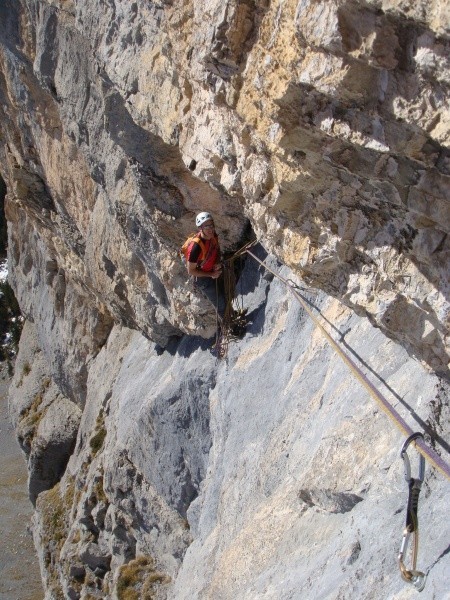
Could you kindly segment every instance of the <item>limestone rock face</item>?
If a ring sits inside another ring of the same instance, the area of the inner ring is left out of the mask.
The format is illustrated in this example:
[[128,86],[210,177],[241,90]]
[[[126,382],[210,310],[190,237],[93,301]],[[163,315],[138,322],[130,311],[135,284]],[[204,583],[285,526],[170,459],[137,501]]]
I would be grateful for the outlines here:
[[59,388],[52,379],[45,356],[39,347],[34,326],[27,321],[24,328],[23,335],[26,342],[22,344],[20,355],[16,363],[15,373],[10,389],[10,413],[17,432],[18,440],[28,459],[30,499],[34,504],[39,493],[52,487],[60,481],[74,448],[81,417],[81,410],[77,405],[62,395]]
[[[12,224],[10,257],[13,284],[30,318],[37,319],[44,294],[30,269],[40,252],[39,272],[53,278],[54,307],[64,311],[65,328],[93,328],[99,345],[114,319],[164,345],[170,336],[182,332],[211,333],[212,318],[190,288],[186,295],[186,274],[175,253],[193,226],[193,214],[201,208],[213,212],[226,249],[237,247],[248,222],[265,247],[311,284],[342,300],[439,372],[447,369],[449,173],[448,133],[448,8],[444,3],[372,2],[170,2],[155,4],[25,0],[15,3],[7,0],[2,9],[2,173],[8,184],[8,218]],[[83,316],[70,300],[72,295],[82,298]],[[34,235],[42,242],[28,248]],[[97,350],[85,347],[84,357]]]
[[[209,351],[216,322],[213,307],[199,295],[177,253],[201,209],[213,212],[223,250],[230,253],[257,236],[259,257],[300,285],[314,311],[320,310],[332,333],[397,407],[413,428],[423,430],[436,450],[448,458],[449,186],[450,7],[439,0],[202,0],[162,0],[158,3],[115,0],[3,0],[0,4],[0,173],[7,186],[8,274],[26,321],[9,402],[20,442],[28,458],[31,499],[36,503],[35,535],[47,598],[122,598],[125,589],[143,597],[204,599],[410,597],[411,589],[399,579],[396,562],[406,494],[397,452],[403,439],[367,397],[286,289],[248,256],[239,289],[250,311],[246,339],[231,347],[227,361],[217,363]],[[444,480],[428,468],[423,497],[427,533],[421,536],[429,597],[441,598],[449,586]]]
[[[74,450],[60,483],[38,495],[35,531],[48,598],[121,597],[122,590],[151,591],[152,597],[173,599],[300,598],[365,598],[376,597],[409,598],[415,589],[401,579],[396,561],[405,520],[408,490],[399,453],[404,437],[380,409],[280,282],[266,280],[248,260],[242,289],[250,320],[246,337],[230,347],[227,361],[217,362],[200,338],[174,339],[165,351],[136,332],[116,325],[89,369],[87,397]],[[414,430],[422,430],[448,460],[449,385],[410,359],[404,350],[336,300],[309,292],[305,295],[340,334],[343,348]],[[429,570],[424,597],[444,597],[449,584],[447,505],[448,481],[427,464],[419,509],[421,533],[418,569]],[[417,454],[412,446],[408,452],[416,476]],[[285,277],[294,276],[285,266],[280,273]],[[277,262],[266,259],[272,268]]]

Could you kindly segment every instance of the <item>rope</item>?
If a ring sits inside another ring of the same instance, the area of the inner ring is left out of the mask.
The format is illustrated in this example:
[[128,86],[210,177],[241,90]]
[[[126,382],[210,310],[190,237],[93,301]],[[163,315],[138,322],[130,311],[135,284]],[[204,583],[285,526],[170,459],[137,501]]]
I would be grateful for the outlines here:
[[[271,269],[262,261],[246,248],[245,252],[276,277],[288,288],[291,293],[300,303],[315,324],[319,328],[331,345],[341,358],[347,365],[356,377],[378,404],[383,411],[387,414],[402,433],[406,436],[414,435],[413,431],[406,422],[396,410],[383,396],[364,374],[360,369],[332,337],[316,317],[301,296],[296,292],[291,283],[280,275]],[[428,447],[422,438],[417,438],[413,442],[420,453],[439,471],[450,480],[450,467],[432,448]]]
[[[227,261],[223,261],[223,280],[224,286],[225,308],[223,316],[219,323],[217,332],[215,350],[218,358],[225,358],[227,354],[230,340],[233,317],[233,308],[232,304],[235,296],[235,280],[233,264],[229,258]],[[216,279],[216,286],[218,286],[218,282]]]
[[234,310],[233,305],[236,299],[236,279],[234,265],[235,260],[243,256],[246,250],[257,242],[257,239],[247,243],[239,249],[230,257],[222,262],[223,266],[223,280],[224,288],[225,308],[223,318],[219,320],[218,313],[218,281],[216,278],[216,312],[217,318],[216,341],[214,345],[214,352],[219,359],[226,357],[228,352],[229,344],[234,335],[233,331],[236,327],[243,326],[243,319],[244,311],[243,306]]
[[219,348],[220,344],[220,327],[219,306],[219,292],[218,279],[215,280],[216,292],[216,333],[215,348]]

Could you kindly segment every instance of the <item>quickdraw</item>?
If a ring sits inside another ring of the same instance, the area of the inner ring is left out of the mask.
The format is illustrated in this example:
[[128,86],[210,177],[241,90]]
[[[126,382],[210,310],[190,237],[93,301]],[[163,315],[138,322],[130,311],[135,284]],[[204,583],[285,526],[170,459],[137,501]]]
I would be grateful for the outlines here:
[[[305,311],[320,330],[333,348],[380,407],[390,418],[402,433],[409,436],[403,445],[401,451],[401,457],[404,461],[405,475],[409,488],[409,494],[406,525],[398,559],[401,572],[403,578],[414,585],[418,591],[422,591],[425,586],[427,574],[416,570],[419,538],[417,509],[420,490],[424,476],[425,466],[425,459],[442,474],[450,480],[450,465],[432,448],[426,444],[421,433],[415,433],[404,419],[371,382],[356,364],[332,337],[310,309],[307,302],[300,294],[294,284],[269,267],[246,247],[241,250],[249,255],[265,269],[279,279],[299,302]],[[419,476],[416,480],[411,478],[411,467],[406,451],[411,442],[413,442],[420,456]],[[414,542],[412,554],[412,569],[408,570],[404,563],[408,542],[411,534],[414,534]]]
[[[398,557],[399,566],[402,578],[406,581],[413,584],[416,589],[420,592],[424,589],[426,581],[426,576],[423,572],[416,570],[419,542],[418,504],[421,487],[424,478],[425,468],[425,461],[424,456],[420,455],[419,471],[418,478],[411,478],[411,464],[407,453],[407,449],[411,442],[419,438],[423,438],[422,433],[416,432],[409,436],[404,443],[401,449],[400,455],[403,460],[404,466],[405,479],[408,484],[409,492],[406,519],[406,525],[403,532],[403,536],[400,551]],[[411,556],[412,569],[407,569],[404,563],[404,558],[407,552],[408,544],[411,535],[414,535]]]

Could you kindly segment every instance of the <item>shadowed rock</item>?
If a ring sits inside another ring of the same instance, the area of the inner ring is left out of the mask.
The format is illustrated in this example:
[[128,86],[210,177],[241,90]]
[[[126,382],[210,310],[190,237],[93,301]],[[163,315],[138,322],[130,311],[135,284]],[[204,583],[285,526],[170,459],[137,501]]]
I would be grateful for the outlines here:
[[299,498],[310,507],[315,507],[330,513],[346,513],[352,510],[363,498],[355,494],[343,492],[336,492],[325,489],[303,489],[299,491]]

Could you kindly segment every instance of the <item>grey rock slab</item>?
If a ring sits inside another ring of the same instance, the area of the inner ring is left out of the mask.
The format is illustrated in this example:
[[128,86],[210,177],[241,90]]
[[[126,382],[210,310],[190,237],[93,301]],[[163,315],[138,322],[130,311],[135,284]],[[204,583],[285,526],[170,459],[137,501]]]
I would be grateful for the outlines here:
[[[177,600],[188,597],[233,599],[272,598],[318,598],[382,597],[407,598],[413,591],[401,580],[396,560],[404,524],[407,495],[399,449],[404,438],[379,409],[300,308],[276,280],[270,288],[262,331],[256,339],[248,336],[230,349],[228,361],[219,366],[216,386],[211,395],[211,426],[212,444],[208,469],[200,494],[188,511],[195,539],[186,554],[171,597]],[[438,398],[440,382],[383,335],[335,301],[305,294],[338,332],[345,333],[345,348],[411,425],[420,428],[432,414],[435,401],[448,413],[446,401]],[[444,592],[448,582],[442,571],[449,558],[445,554],[448,531],[445,515],[446,482],[428,467],[420,511],[425,526],[421,537],[422,569],[440,557],[429,576],[427,598]],[[445,417],[439,424],[446,430]]]

